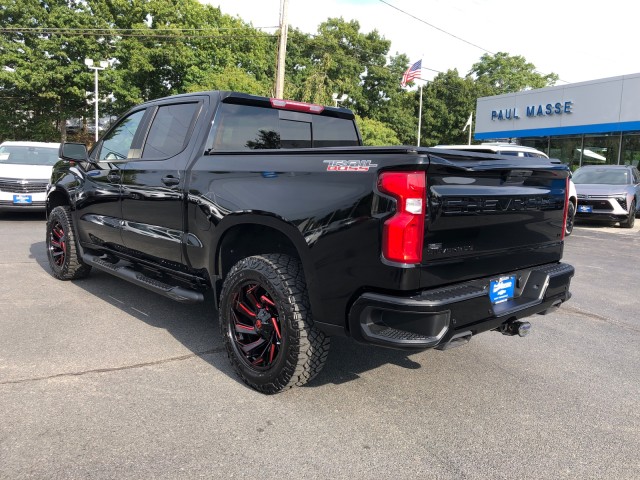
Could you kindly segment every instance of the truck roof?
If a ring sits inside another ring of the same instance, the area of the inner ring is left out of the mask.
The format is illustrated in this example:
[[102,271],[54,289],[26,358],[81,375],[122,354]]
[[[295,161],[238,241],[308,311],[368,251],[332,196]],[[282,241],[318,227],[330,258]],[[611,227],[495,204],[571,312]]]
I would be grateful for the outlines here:
[[350,109],[339,107],[334,107],[291,100],[273,98],[232,91],[213,90],[174,95],[155,99],[144,103],[149,104],[161,102],[171,99],[189,98],[189,97],[205,95],[225,103],[259,106],[266,108],[272,108],[296,111],[319,115],[343,118],[351,120],[355,120],[355,115]]

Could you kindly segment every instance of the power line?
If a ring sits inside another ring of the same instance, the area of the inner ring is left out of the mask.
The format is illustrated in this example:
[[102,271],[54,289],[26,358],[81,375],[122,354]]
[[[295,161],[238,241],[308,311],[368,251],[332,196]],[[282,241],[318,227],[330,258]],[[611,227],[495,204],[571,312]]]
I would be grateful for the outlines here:
[[436,26],[414,15],[409,13],[390,3],[384,0],[379,0],[379,1],[400,12],[412,18],[433,28],[454,38],[470,45],[492,55],[496,54],[476,44],[466,40],[439,27]]
[[244,27],[219,27],[197,28],[178,28],[168,27],[154,28],[150,27],[146,28],[124,28],[106,27],[102,28],[84,27],[3,27],[3,30],[10,31],[30,31],[49,30],[54,31],[58,30],[63,31],[80,31],[84,32],[89,31],[111,31],[123,32],[128,31],[135,32],[137,31],[142,32],[150,30],[155,31],[195,31],[228,30],[268,29],[275,28],[280,28],[277,26],[268,26],[262,27],[246,26]]
[[[106,37],[156,38],[178,39],[183,38],[216,38],[220,39],[233,38],[278,38],[274,34],[262,32],[240,34],[234,33],[224,34],[213,34],[211,29],[188,28],[172,29],[144,29],[126,28],[122,29],[112,28],[60,28],[38,27],[25,28],[11,27],[0,28],[0,33],[26,34],[41,35],[56,35]],[[215,29],[218,30],[247,30],[245,29]]]
[[[378,0],[382,3],[430,27],[439,31],[460,41],[483,51],[491,55],[496,55],[496,53],[489,50],[481,46],[456,35],[447,31],[420,18],[406,11],[401,9],[385,0]],[[534,69],[534,72],[542,75],[546,75],[544,73]],[[558,77],[558,80],[567,83],[571,83],[564,80]]]

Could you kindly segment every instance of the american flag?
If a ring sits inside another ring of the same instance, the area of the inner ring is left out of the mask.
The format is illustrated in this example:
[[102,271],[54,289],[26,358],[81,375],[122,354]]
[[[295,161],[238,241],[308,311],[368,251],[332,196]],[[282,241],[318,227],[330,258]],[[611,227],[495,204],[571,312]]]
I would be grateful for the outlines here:
[[420,78],[422,66],[421,67],[422,60],[419,60],[412,65],[404,72],[401,83],[401,86],[404,87],[411,81],[417,78]]

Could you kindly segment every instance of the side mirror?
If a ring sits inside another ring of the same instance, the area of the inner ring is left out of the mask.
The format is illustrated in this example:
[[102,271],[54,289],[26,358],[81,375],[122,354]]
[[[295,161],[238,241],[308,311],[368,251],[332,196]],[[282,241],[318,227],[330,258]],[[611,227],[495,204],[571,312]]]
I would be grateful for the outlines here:
[[77,143],[65,142],[60,146],[59,151],[59,157],[64,160],[71,161],[88,161],[88,151],[86,145],[82,143]]

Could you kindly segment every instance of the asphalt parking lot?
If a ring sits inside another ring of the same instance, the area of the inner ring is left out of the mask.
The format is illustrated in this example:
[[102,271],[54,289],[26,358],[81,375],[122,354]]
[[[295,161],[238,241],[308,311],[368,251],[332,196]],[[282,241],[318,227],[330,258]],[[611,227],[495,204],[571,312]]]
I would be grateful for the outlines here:
[[640,294],[640,221],[633,230],[579,224],[566,242],[565,260],[576,267],[571,301],[551,315],[532,317],[532,332],[527,338],[505,337],[491,331],[474,338],[467,346],[444,352],[432,350],[413,354],[359,345],[348,339],[334,339],[328,364],[310,385],[267,397],[246,388],[231,372],[219,337],[215,314],[208,303],[192,306],[178,304],[100,272],[78,282],[59,282],[49,274],[44,245],[44,217],[36,214],[4,214],[0,222],[0,479],[292,478],[575,479],[640,479]]

